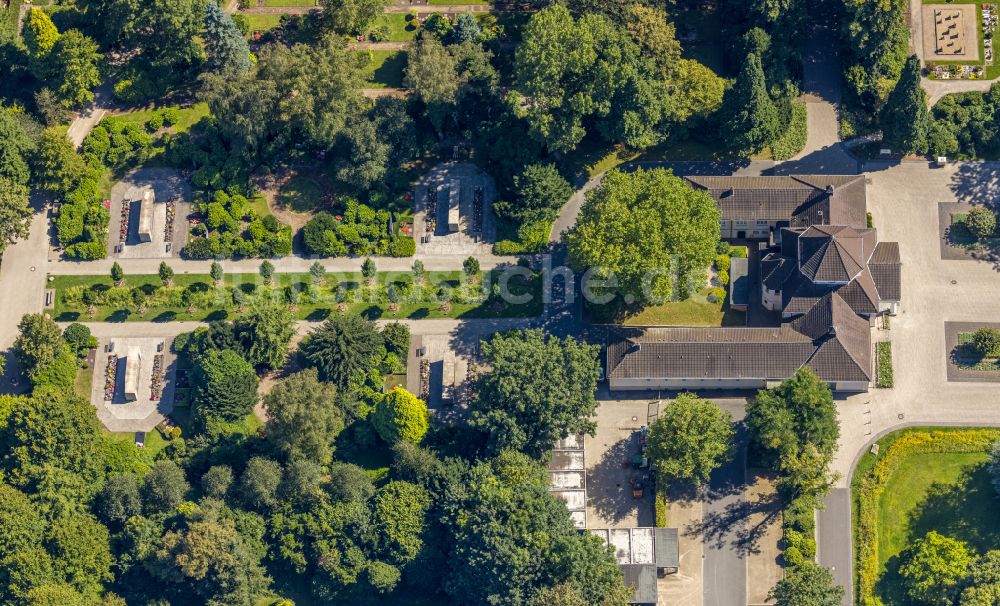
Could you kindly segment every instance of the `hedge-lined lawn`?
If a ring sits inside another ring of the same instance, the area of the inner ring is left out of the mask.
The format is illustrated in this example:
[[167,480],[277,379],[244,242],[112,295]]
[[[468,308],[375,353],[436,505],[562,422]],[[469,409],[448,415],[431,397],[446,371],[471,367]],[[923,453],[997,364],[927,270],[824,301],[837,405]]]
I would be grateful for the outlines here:
[[[269,299],[293,304],[297,319],[321,320],[332,314],[344,313],[372,318],[475,318],[532,317],[540,315],[543,307],[540,275],[513,276],[508,284],[512,295],[530,295],[530,301],[516,304],[503,301],[500,297],[483,295],[491,289],[468,283],[461,272],[428,272],[418,285],[410,273],[380,273],[373,285],[367,285],[360,274],[349,273],[331,274],[314,286],[308,273],[274,274],[274,284],[267,286],[257,274],[227,274],[218,288],[207,274],[179,274],[170,287],[164,287],[157,275],[130,275],[124,286],[115,287],[108,276],[55,276],[49,285],[56,290],[56,302],[53,314],[57,321],[206,321],[230,319],[258,300]],[[493,285],[496,272],[484,272],[482,279]]]
[[853,515],[858,584],[857,603],[864,603],[873,596],[880,598],[886,606],[905,606],[909,603],[903,594],[897,572],[900,562],[899,555],[911,544],[933,530],[943,535],[967,542],[974,549],[983,552],[1000,544],[1000,526],[996,522],[996,495],[985,467],[991,445],[1000,435],[999,430],[976,428],[911,428],[889,434],[877,441],[881,450],[877,458],[869,453],[864,454],[857,464],[852,482]]
[[400,13],[387,13],[380,16],[369,30],[370,31],[377,28],[382,25],[388,26],[390,33],[387,41],[392,42],[407,42],[415,39],[419,31],[419,25],[412,25],[407,19],[408,15]]
[[399,88],[403,86],[404,71],[407,64],[408,55],[407,51],[388,51],[374,50],[361,52],[368,55],[369,60],[363,71],[364,75],[371,81],[365,85],[374,88]]
[[[204,117],[209,115],[208,103],[200,102],[189,106],[168,106],[177,111],[177,121],[167,128],[173,134],[187,132],[190,128]],[[151,109],[135,111],[114,116],[118,120],[144,127],[151,118],[162,113],[168,107],[161,107]]]
[[246,18],[249,25],[250,32],[264,32],[279,26],[283,15],[279,14],[271,14],[241,13]]

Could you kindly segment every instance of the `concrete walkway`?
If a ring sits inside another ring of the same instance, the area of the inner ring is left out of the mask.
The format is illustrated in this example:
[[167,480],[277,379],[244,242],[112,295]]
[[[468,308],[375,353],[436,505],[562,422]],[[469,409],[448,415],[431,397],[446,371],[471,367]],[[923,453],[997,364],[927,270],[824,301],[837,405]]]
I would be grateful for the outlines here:
[[32,219],[28,238],[16,242],[5,249],[0,267],[0,348],[7,356],[5,372],[1,384],[5,390],[13,387],[16,392],[22,387],[19,368],[9,351],[18,334],[18,325],[23,315],[41,311],[44,298],[46,266],[48,218],[44,212],[37,212]]
[[94,100],[83,109],[67,130],[67,136],[77,149],[82,145],[83,141],[93,128],[111,111],[116,107],[113,98],[113,86],[109,79],[101,85],[94,91]]

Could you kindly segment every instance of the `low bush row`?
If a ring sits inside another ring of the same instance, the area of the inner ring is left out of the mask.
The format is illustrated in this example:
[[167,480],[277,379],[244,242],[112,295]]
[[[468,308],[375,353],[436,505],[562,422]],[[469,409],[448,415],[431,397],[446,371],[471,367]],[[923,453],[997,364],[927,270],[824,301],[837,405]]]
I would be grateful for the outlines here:
[[892,346],[891,342],[880,342],[876,344],[877,364],[877,378],[876,382],[878,388],[889,388],[893,387],[894,381],[892,361]]
[[398,225],[392,221],[392,214],[385,210],[377,210],[349,199],[346,204],[343,213],[336,215],[326,212],[320,212],[302,228],[303,243],[310,254],[326,257],[357,255],[404,257],[415,254],[416,245],[413,238],[403,235]]

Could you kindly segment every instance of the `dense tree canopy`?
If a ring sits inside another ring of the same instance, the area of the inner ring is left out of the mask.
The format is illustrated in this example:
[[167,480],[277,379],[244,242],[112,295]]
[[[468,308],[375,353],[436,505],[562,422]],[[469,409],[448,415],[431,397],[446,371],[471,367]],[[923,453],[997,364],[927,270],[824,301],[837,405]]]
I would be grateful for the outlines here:
[[316,369],[309,369],[294,374],[282,380],[264,398],[263,404],[268,416],[267,427],[268,438],[287,459],[292,461],[302,459],[328,465],[333,455],[333,441],[344,427],[343,412],[335,405],[336,389],[333,385],[318,382]]
[[844,588],[834,583],[833,577],[829,570],[811,562],[795,569],[776,584],[770,593],[769,598],[775,600],[775,606],[837,606],[842,603]]
[[711,472],[723,463],[732,453],[732,441],[735,434],[732,424],[732,417],[709,400],[701,399],[691,393],[681,393],[665,410],[650,427],[646,451],[651,463],[665,481],[688,480],[701,484],[708,481]]
[[344,387],[354,381],[361,379],[372,368],[374,359],[382,346],[382,339],[372,322],[356,316],[334,316],[306,337],[300,345],[299,351],[306,366],[317,368],[319,379],[332,382],[340,387]]
[[374,428],[387,443],[394,444],[401,440],[418,443],[422,440],[429,427],[429,415],[426,403],[399,386],[391,390],[376,406],[372,420]]
[[967,545],[961,541],[931,531],[912,545],[903,556],[903,561],[899,568],[899,573],[907,595],[917,603],[933,604],[954,598],[973,561],[972,555]]
[[549,451],[557,440],[571,434],[592,432],[594,425],[589,419],[596,410],[595,394],[598,371],[597,348],[578,341],[570,337],[564,340],[546,335],[540,330],[528,330],[495,335],[490,341],[482,343],[482,352],[492,370],[480,377],[475,386],[476,397],[470,408],[469,421],[470,425],[488,434],[488,449],[495,454],[506,449],[520,450],[534,457],[540,457]]
[[678,296],[685,298],[700,284],[704,284],[707,270],[714,256],[720,234],[719,227],[720,213],[713,199],[706,192],[695,190],[665,169],[639,170],[632,172],[609,171],[597,188],[588,193],[576,225],[567,236],[571,263],[579,269],[590,268],[601,278],[615,277],[620,291],[632,300],[644,303],[662,302]]
[[895,152],[903,154],[924,152],[927,148],[927,135],[929,116],[926,99],[926,93],[921,85],[921,68],[919,59],[915,54],[907,59],[896,85],[882,110],[880,122],[882,127],[884,144]]
[[196,389],[195,402],[200,417],[204,420],[218,419],[226,421],[235,421],[243,418],[251,412],[257,401],[257,378],[252,365],[238,353],[230,349],[218,350],[212,349],[197,358],[194,376]]

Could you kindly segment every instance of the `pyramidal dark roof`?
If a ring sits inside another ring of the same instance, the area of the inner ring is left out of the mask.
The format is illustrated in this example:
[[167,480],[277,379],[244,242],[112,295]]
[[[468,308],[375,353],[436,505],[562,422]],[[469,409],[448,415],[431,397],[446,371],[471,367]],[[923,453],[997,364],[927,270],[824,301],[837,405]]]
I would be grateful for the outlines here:
[[807,363],[820,377],[830,380],[868,381],[871,377],[870,323],[858,316],[843,298],[836,292],[830,292],[821,298],[807,313],[791,322],[793,329],[815,340],[818,348]]
[[810,226],[798,237],[799,255],[799,270],[813,282],[824,282],[847,283],[856,277],[864,268],[864,237],[858,230],[847,226]]

